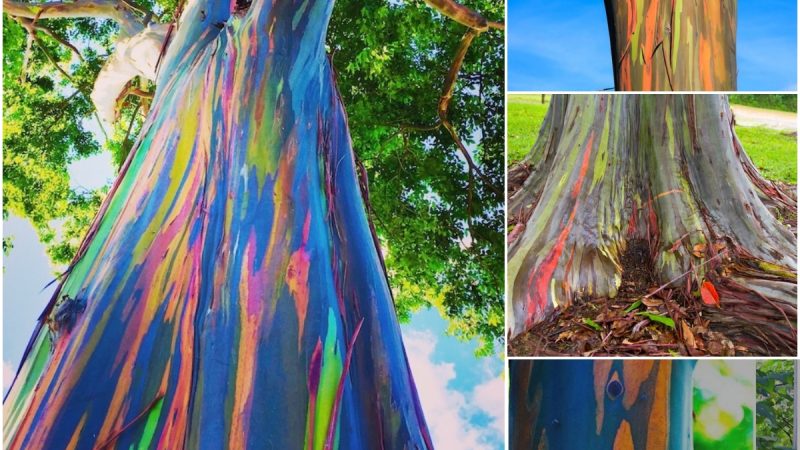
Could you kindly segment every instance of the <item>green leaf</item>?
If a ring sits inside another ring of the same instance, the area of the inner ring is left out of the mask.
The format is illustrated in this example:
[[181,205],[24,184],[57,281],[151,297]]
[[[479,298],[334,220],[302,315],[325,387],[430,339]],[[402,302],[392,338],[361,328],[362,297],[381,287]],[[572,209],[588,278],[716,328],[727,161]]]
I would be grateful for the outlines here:
[[602,327],[594,321],[593,320],[588,318],[583,318],[583,323],[598,331],[602,331]]
[[642,300],[640,299],[639,299],[623,311],[627,314],[639,308],[642,304]]
[[648,312],[641,312],[636,314],[647,318],[652,321],[660,323],[674,329],[675,325],[674,321],[668,317],[655,314]]

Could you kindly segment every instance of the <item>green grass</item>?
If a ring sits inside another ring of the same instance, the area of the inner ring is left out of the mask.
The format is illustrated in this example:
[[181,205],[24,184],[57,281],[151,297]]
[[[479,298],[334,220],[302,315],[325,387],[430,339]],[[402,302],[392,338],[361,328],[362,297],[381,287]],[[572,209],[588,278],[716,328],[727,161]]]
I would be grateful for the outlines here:
[[796,137],[777,130],[761,127],[742,127],[736,126],[736,132],[745,150],[763,175],[768,179],[775,181],[781,181],[793,184],[797,182],[797,148]]
[[797,97],[793,94],[733,94],[729,96],[729,100],[732,104],[736,104],[766,109],[791,112],[797,112]]
[[544,119],[549,104],[550,96],[545,96],[545,104],[541,103],[541,95],[508,94],[508,161],[509,167],[522,159],[530,150],[538,135],[539,130]]
[[[737,126],[736,131],[747,153],[765,177],[774,181],[781,181],[793,184],[797,182],[797,147],[796,138],[783,132],[763,127],[745,127]],[[509,167],[522,159],[530,150],[537,138],[549,104],[549,95],[543,105],[539,94],[508,94],[508,161]]]

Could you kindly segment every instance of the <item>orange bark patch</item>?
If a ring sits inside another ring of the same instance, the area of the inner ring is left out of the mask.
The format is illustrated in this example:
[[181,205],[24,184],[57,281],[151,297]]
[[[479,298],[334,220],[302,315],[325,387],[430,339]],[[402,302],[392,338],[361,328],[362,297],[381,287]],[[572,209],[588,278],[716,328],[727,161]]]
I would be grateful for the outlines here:
[[[630,424],[625,420],[623,420],[619,427],[614,441],[613,450],[632,450],[634,449],[632,436]],[[653,448],[648,446],[647,448],[649,449]]]
[[639,391],[642,384],[650,375],[655,361],[650,360],[648,361],[636,361],[626,362],[623,368],[625,391],[623,399],[623,405],[626,409],[630,409],[637,399],[639,395]]
[[647,449],[667,449],[669,422],[668,410],[671,368],[671,361],[659,361],[653,404],[648,421],[647,442]]
[[600,360],[594,362],[593,366],[594,386],[596,406],[596,433],[600,435],[604,418],[604,403],[605,387],[607,378],[612,366],[612,361],[608,360]]
[[305,217],[302,235],[302,246],[291,255],[287,268],[286,281],[289,291],[294,300],[298,319],[298,346],[303,334],[304,324],[307,313],[309,297],[308,280],[310,261],[310,255],[305,248],[309,237],[311,216],[309,211]]
[[713,90],[713,84],[711,50],[711,46],[707,37],[700,36],[699,41],[699,57],[698,66],[704,90]]
[[299,324],[299,337],[302,336],[303,327],[307,311],[309,295],[308,284],[308,278],[310,262],[310,256],[303,246],[292,254],[287,268],[286,281],[290,293],[294,298]]
[[531,293],[528,297],[527,325],[531,326],[536,313],[545,309],[548,296],[548,285],[551,280],[557,264],[562,254],[565,242],[571,230],[580,202],[576,199],[586,177],[593,145],[594,131],[591,131],[584,152],[583,160],[580,167],[579,172],[572,191],[572,196],[575,201],[566,225],[559,235],[553,248],[541,264],[531,272],[528,282],[528,286],[533,288]]
[[650,91],[652,87],[653,75],[652,59],[655,46],[657,45],[656,38],[657,31],[658,1],[652,1],[649,5],[645,17],[644,36],[644,40],[642,44],[643,53],[643,61],[644,65],[643,70],[642,91]]
[[628,6],[627,11],[628,9],[628,23],[627,36],[629,41],[630,41],[636,25],[636,16],[637,12],[636,5],[636,0],[628,0],[627,4]]

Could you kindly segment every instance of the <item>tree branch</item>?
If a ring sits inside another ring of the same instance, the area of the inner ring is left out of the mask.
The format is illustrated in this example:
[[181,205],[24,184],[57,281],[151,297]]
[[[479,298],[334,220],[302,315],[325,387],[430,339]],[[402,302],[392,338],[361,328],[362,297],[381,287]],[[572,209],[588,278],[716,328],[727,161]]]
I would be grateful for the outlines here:
[[458,135],[448,117],[448,113],[450,102],[457,78],[467,52],[473,40],[480,32],[474,29],[470,29],[463,37],[457,51],[450,69],[445,79],[445,84],[438,105],[438,114],[441,124],[448,131],[464,157],[470,169],[470,173],[475,172],[492,191],[502,196],[503,194],[481,170],[474,161],[468,150]]
[[[66,40],[62,38],[57,35],[51,30],[38,24],[34,19],[31,24],[34,30],[42,32],[60,44],[66,47],[72,51],[76,55],[78,59],[83,63],[84,59],[78,49],[72,44]],[[19,20],[25,20],[24,18]]]
[[489,28],[504,30],[504,23],[489,21],[480,14],[465,6],[458,3],[453,0],[425,0],[425,3],[439,12],[457,22],[479,32],[487,31]]
[[115,21],[120,25],[122,32],[129,36],[134,35],[143,29],[143,26],[127,4],[113,0],[79,0],[70,3],[62,2],[28,3],[7,0],[3,0],[4,12],[14,17],[33,19],[68,18],[81,18],[88,17],[109,19]]

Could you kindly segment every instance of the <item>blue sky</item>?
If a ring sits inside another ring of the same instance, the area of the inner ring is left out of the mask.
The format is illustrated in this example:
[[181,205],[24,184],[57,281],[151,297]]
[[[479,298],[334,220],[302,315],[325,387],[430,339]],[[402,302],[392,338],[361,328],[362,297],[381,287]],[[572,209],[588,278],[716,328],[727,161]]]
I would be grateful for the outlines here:
[[[508,90],[518,91],[599,90],[613,88],[613,78],[608,31],[603,0],[508,0]],[[797,84],[796,70],[797,62],[797,0],[739,0],[738,5],[738,32],[737,39],[738,91],[794,90]]]
[[[502,360],[498,357],[475,359],[474,352],[478,347],[477,342],[462,342],[445,334],[447,324],[433,309],[415,314],[409,323],[402,325],[404,342],[434,443],[438,449],[468,449],[486,450],[503,448],[504,406],[504,382],[502,376]],[[52,280],[57,269],[51,265],[34,230],[27,221],[12,215],[3,225],[3,236],[13,236],[15,246],[3,262],[3,392],[7,388],[17,368],[37,318],[52,294],[54,286],[43,290],[44,286]],[[74,163],[70,168],[71,185],[92,189],[110,182],[114,175],[109,152],[104,153]]]

